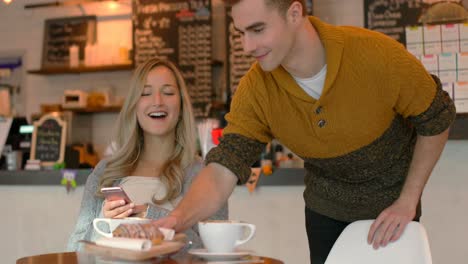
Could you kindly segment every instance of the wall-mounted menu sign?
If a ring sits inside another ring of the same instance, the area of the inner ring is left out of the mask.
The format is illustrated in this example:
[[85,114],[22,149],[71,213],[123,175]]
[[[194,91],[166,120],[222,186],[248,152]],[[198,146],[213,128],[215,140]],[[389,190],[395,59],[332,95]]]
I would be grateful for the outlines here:
[[134,61],[137,65],[152,57],[157,57],[172,61],[179,67],[186,82],[193,106],[195,116],[199,117],[208,116],[213,95],[211,65],[212,61],[211,56],[212,51],[211,41],[212,37],[211,22],[211,0],[193,0],[189,1],[173,0],[134,0],[133,6]]
[[64,155],[66,140],[66,128],[67,130],[66,122],[61,120],[61,119],[52,115],[46,115],[34,123],[34,128],[31,147],[31,158],[32,160],[36,159],[41,161],[41,165],[50,166],[56,163],[60,163],[64,161]]
[[[243,49],[242,41],[240,32],[236,30],[231,13],[231,8],[226,6],[226,25],[227,39],[226,43],[227,57],[227,80],[228,86],[230,90],[230,94],[234,94],[235,90],[236,90],[240,80],[247,72],[251,66],[255,62],[255,58],[245,53]],[[312,14],[313,10],[313,0],[306,0],[306,9],[308,14]]]
[[54,19],[49,19],[45,21],[44,37],[42,59],[42,68],[63,67],[69,67],[69,47],[76,44],[79,48],[80,60],[84,60],[84,50],[87,43],[91,43],[94,44],[96,39],[96,16],[82,16],[78,17],[73,17]]
[[393,38],[403,44],[406,44],[405,27],[408,26],[418,25],[418,21],[423,9],[426,5],[422,0],[364,0],[365,27],[369,29],[381,32]]

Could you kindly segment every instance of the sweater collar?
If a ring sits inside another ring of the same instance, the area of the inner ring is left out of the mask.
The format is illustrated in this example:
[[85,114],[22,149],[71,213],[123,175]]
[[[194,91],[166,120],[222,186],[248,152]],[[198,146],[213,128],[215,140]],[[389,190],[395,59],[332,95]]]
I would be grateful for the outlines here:
[[[340,28],[335,26],[324,23],[317,18],[310,16],[309,20],[316,30],[322,43],[324,46],[326,54],[327,68],[327,73],[321,98],[328,92],[337,76],[339,69],[344,46],[344,38],[343,33]],[[288,92],[301,99],[313,103],[317,101],[306,93],[296,82],[292,76],[285,70],[283,66],[280,66],[271,72],[271,73],[283,89],[286,89]]]

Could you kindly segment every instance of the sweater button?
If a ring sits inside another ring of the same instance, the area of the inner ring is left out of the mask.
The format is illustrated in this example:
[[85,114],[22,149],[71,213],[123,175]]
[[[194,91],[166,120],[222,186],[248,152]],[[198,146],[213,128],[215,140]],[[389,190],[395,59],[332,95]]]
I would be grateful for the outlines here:
[[322,119],[318,121],[318,125],[321,129],[322,128],[326,125],[326,121]]
[[322,111],[322,106],[318,106],[315,111],[315,112],[317,115],[321,113]]

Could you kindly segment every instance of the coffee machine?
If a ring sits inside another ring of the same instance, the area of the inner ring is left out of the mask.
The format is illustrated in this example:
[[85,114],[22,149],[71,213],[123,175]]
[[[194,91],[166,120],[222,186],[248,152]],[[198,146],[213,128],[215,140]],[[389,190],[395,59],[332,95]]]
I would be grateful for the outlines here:
[[3,150],[4,155],[1,155],[0,164],[0,169],[18,170],[23,168],[26,161],[29,157],[30,153],[30,134],[32,133],[21,133],[21,128],[29,125],[25,117],[13,117],[5,142]]

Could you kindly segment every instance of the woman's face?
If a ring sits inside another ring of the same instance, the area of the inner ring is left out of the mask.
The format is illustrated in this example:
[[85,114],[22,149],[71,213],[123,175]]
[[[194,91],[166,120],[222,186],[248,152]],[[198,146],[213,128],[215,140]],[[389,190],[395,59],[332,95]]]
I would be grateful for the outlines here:
[[141,95],[137,103],[136,109],[138,122],[144,133],[145,137],[150,136],[165,137],[171,135],[175,135],[175,129],[181,113],[181,97],[175,76],[170,69],[164,66],[157,66],[149,72]]

